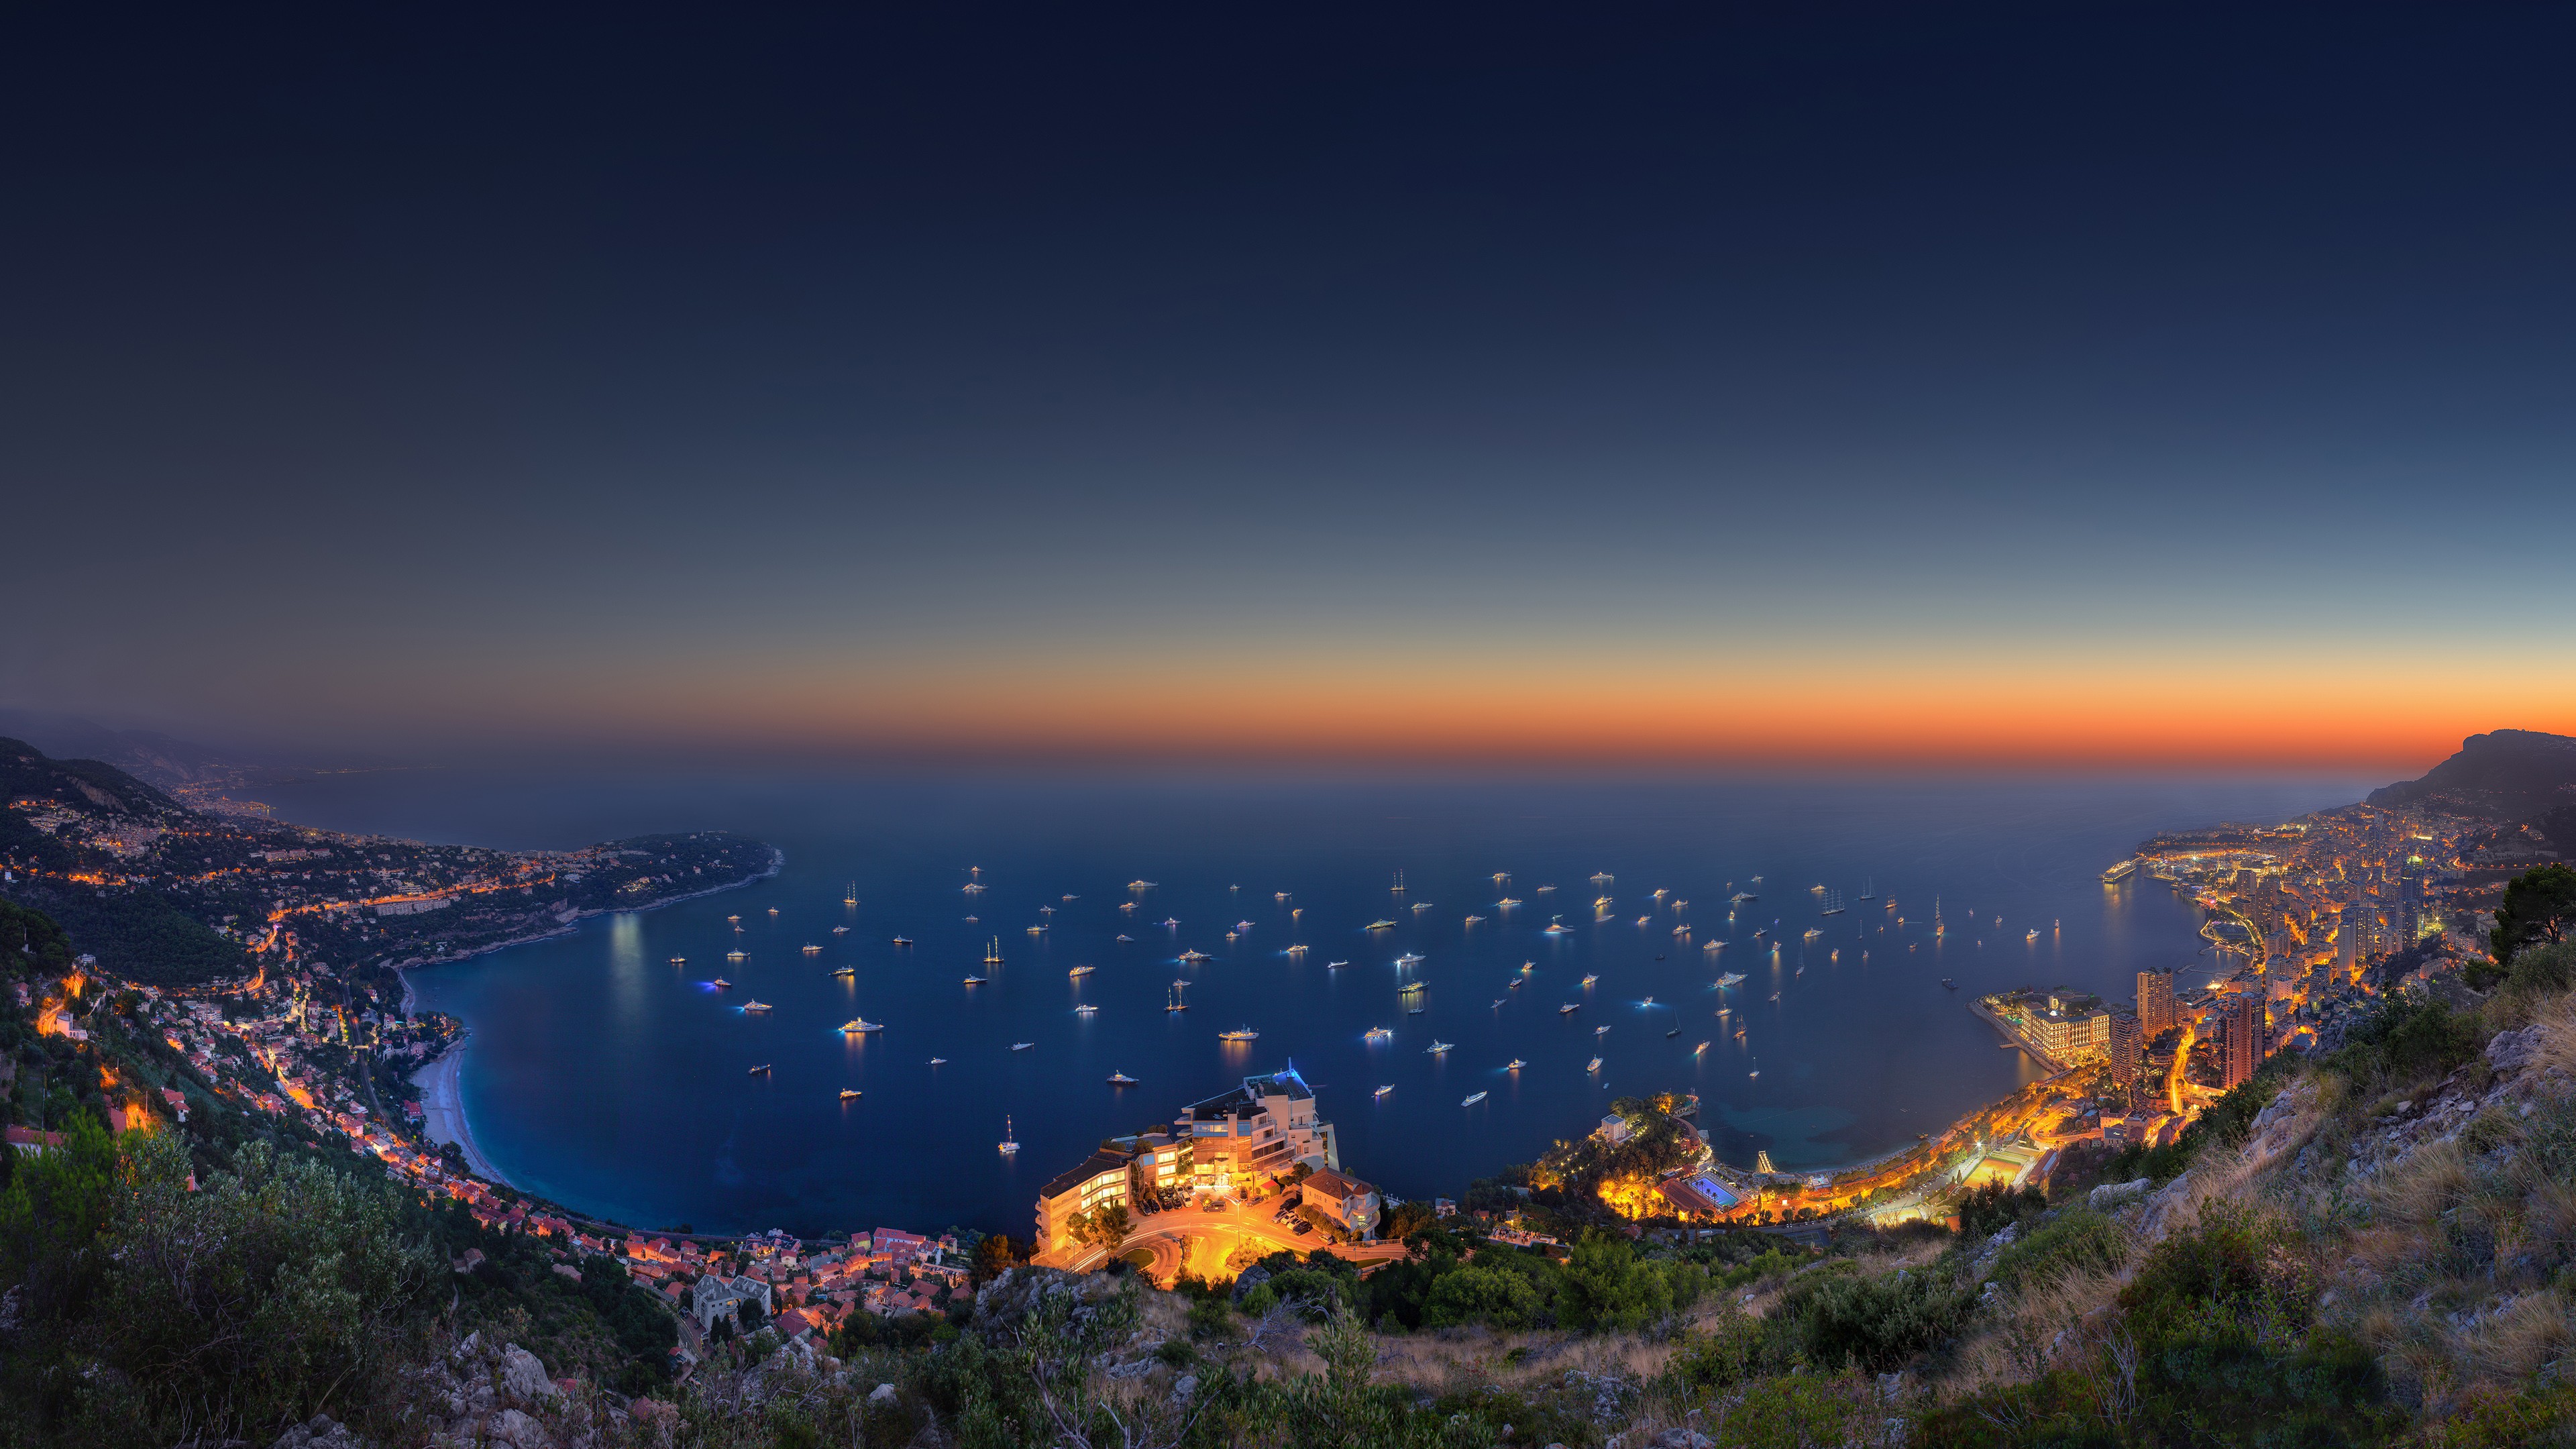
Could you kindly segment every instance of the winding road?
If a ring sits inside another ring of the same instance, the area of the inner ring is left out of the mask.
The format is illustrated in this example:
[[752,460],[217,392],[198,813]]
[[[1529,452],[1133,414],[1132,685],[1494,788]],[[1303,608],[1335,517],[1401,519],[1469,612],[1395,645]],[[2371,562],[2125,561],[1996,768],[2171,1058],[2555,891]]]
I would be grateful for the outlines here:
[[1114,1250],[1094,1246],[1039,1255],[1037,1263],[1078,1272],[1096,1270],[1112,1257],[1142,1252],[1148,1256],[1139,1269],[1161,1287],[1169,1288],[1184,1270],[1219,1279],[1230,1277],[1224,1262],[1239,1247],[1249,1247],[1259,1256],[1282,1250],[1304,1253],[1320,1247],[1361,1266],[1363,1272],[1407,1255],[1401,1242],[1330,1245],[1318,1233],[1296,1234],[1292,1224],[1273,1219],[1281,1200],[1275,1197],[1256,1203],[1215,1209],[1185,1208],[1142,1216]]

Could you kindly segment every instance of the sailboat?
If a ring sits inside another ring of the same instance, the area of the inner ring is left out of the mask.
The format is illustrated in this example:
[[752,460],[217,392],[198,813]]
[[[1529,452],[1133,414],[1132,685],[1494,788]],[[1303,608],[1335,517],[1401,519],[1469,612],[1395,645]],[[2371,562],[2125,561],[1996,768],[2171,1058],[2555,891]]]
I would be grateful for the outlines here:
[[1831,916],[1843,913],[1846,907],[1841,897],[1837,893],[1828,892],[1825,897],[1825,903],[1821,913],[1826,916]]
[[1864,900],[1874,899],[1874,886],[1872,882],[1873,878],[1865,877],[1864,891],[1860,893],[1858,898]]
[[984,959],[985,964],[1002,964],[1003,959],[999,947],[997,935],[989,941],[987,953]]
[[1004,1154],[1016,1154],[1020,1149],[1020,1145],[1015,1139],[1010,1117],[1006,1113],[1006,1138],[996,1145],[998,1150]]
[[1179,998],[1177,991],[1167,991],[1167,1012],[1176,1012],[1189,1010],[1187,1003]]
[[856,884],[853,879],[848,885],[845,891],[844,904],[848,906],[854,906],[859,903],[856,891]]

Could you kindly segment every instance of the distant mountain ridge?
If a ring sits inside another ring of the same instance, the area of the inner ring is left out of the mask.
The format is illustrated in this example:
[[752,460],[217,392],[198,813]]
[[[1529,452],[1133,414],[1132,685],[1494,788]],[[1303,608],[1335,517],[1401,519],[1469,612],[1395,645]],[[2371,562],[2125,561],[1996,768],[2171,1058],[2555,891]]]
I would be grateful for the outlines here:
[[2507,729],[2467,736],[2460,750],[2416,780],[2396,783],[2371,792],[2366,803],[2379,806],[2432,805],[2464,815],[2519,821],[2537,818],[2576,804],[2576,738],[2536,731]]
[[246,776],[266,774],[284,778],[309,769],[384,768],[392,762],[378,757],[345,756],[278,748],[229,748],[180,739],[151,730],[116,730],[78,716],[21,708],[0,708],[0,737],[29,743],[56,761],[89,760],[111,765],[163,791],[191,785],[244,783]]

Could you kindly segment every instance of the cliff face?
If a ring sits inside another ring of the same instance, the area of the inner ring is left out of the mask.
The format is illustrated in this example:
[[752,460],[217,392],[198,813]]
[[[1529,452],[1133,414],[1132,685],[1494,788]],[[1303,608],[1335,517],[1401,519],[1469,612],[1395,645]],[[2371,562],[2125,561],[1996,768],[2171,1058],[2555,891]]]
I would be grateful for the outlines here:
[[2459,751],[2417,780],[2393,784],[2371,793],[2367,803],[2384,806],[2426,804],[2465,814],[2515,821],[2534,818],[2576,802],[2576,738],[2527,730],[2502,730],[2467,737]]

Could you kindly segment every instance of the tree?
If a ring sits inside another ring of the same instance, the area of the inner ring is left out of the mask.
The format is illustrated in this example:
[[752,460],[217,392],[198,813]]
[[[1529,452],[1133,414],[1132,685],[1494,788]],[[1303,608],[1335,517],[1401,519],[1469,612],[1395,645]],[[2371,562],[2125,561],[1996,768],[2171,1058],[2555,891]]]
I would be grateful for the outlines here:
[[1482,1321],[1507,1330],[1531,1327],[1540,1307],[1539,1295],[1529,1281],[1518,1274],[1468,1263],[1438,1276],[1426,1300],[1422,1321],[1426,1327],[1449,1327]]
[[1119,1202],[1109,1202],[1089,1212],[1077,1214],[1070,1222],[1076,1242],[1111,1248],[1122,1242],[1132,1229],[1132,1220],[1126,1206]]
[[1022,1246],[1006,1235],[997,1233],[982,1238],[974,1248],[972,1273],[976,1283],[988,1282],[1017,1263],[1026,1261],[1027,1255]]
[[2525,872],[2507,885],[2490,939],[2491,948],[2498,963],[2509,963],[2516,951],[2534,944],[2557,944],[2565,940],[2570,924],[2576,924],[2576,868],[2554,863]]

